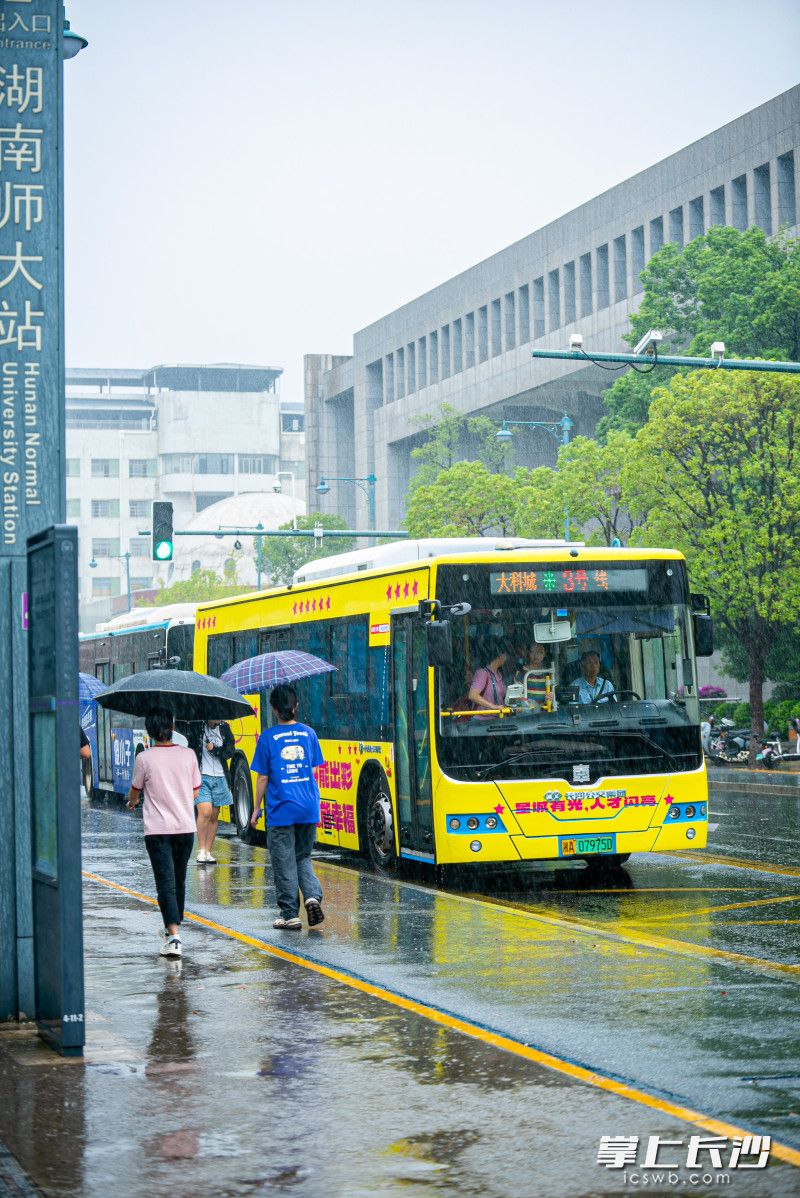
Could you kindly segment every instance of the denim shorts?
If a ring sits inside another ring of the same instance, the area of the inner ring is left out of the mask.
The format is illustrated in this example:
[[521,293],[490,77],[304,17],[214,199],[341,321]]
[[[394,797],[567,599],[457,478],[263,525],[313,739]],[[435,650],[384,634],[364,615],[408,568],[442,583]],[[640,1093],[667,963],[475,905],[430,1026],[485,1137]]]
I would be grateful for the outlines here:
[[202,775],[201,787],[195,800],[195,804],[202,803],[210,803],[216,808],[230,805],[232,801],[232,796],[224,776]]

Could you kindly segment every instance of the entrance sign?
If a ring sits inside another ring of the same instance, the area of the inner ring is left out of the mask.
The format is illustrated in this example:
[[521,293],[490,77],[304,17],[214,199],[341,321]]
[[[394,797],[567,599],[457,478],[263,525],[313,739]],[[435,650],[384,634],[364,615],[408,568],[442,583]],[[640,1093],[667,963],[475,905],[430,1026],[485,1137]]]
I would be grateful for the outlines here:
[[[30,739],[32,767],[33,845],[33,934],[36,1019],[41,1032],[66,1056],[80,1053],[85,1042],[80,837],[80,805],[77,792],[79,752],[77,577],[77,529],[60,525],[33,536],[28,542]],[[74,770],[62,768],[65,762],[74,762]]]
[[[0,674],[6,681],[6,720],[0,744],[0,824],[6,832],[0,843],[0,1021],[35,1016],[31,863],[34,852],[43,877],[53,866],[52,811],[38,810],[35,828],[32,819],[30,734],[36,736],[37,776],[53,796],[53,726],[47,720],[28,722],[28,619],[26,539],[65,519],[65,467],[63,326],[62,139],[62,51],[64,14],[62,0],[2,0],[0,7]],[[53,609],[60,623],[73,620],[64,595]]]

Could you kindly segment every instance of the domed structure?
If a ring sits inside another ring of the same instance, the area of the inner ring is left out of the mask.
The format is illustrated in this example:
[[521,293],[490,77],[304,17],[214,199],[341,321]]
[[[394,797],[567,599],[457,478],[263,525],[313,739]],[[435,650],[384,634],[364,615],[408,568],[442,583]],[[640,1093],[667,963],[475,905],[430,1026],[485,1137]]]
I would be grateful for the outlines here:
[[[156,586],[160,580],[165,586],[187,579],[196,571],[210,569],[222,577],[228,560],[232,560],[236,566],[235,582],[245,589],[257,585],[257,544],[254,536],[233,536],[230,531],[240,528],[255,528],[260,522],[266,530],[274,530],[306,512],[305,502],[281,493],[263,492],[242,494],[223,499],[191,517],[185,526],[187,530],[198,529],[198,535],[175,537],[174,560],[156,567]],[[266,537],[262,542],[262,551],[267,545]],[[226,535],[215,535],[216,529]]]

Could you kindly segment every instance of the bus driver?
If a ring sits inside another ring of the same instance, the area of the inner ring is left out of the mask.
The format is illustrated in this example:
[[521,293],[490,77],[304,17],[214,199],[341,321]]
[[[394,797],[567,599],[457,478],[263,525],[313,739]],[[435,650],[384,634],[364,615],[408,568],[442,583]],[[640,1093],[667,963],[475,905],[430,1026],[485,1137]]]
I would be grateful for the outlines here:
[[614,687],[612,683],[599,675],[600,665],[600,654],[595,650],[587,650],[580,656],[580,665],[582,677],[577,681],[579,702],[585,704],[596,702],[605,702],[614,695]]

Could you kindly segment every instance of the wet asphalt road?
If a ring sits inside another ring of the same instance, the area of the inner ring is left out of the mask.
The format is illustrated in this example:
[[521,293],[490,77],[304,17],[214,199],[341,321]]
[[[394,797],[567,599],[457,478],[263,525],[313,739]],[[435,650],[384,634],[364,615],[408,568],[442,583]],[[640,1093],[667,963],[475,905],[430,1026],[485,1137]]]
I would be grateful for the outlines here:
[[[630,1193],[618,1174],[595,1164],[599,1135],[660,1135],[687,1143],[697,1126],[482,1044],[216,931],[188,924],[183,965],[177,969],[154,956],[157,915],[147,906],[98,882],[86,881],[87,1008],[90,1012],[88,1065],[55,1064],[23,1031],[12,1063],[0,1075],[6,1119],[0,1111],[0,1135],[49,1194],[287,1194],[442,1193],[504,1196]],[[220,926],[368,981],[701,1112],[797,1146],[800,1135],[796,1017],[800,870],[797,853],[798,799],[770,799],[770,810],[728,795],[712,804],[717,830],[699,857],[634,857],[625,869],[603,878],[576,867],[487,873],[451,879],[447,893],[431,887],[423,875],[399,883],[376,878],[344,855],[319,861],[328,917],[321,930],[292,936],[272,931],[273,900],[263,849],[220,838],[217,867],[190,867],[188,909]],[[107,806],[84,807],[84,869],[137,892],[154,893],[137,818]],[[797,1194],[800,1171],[778,1163],[765,1171],[732,1172],[727,1190],[743,1194]]]

